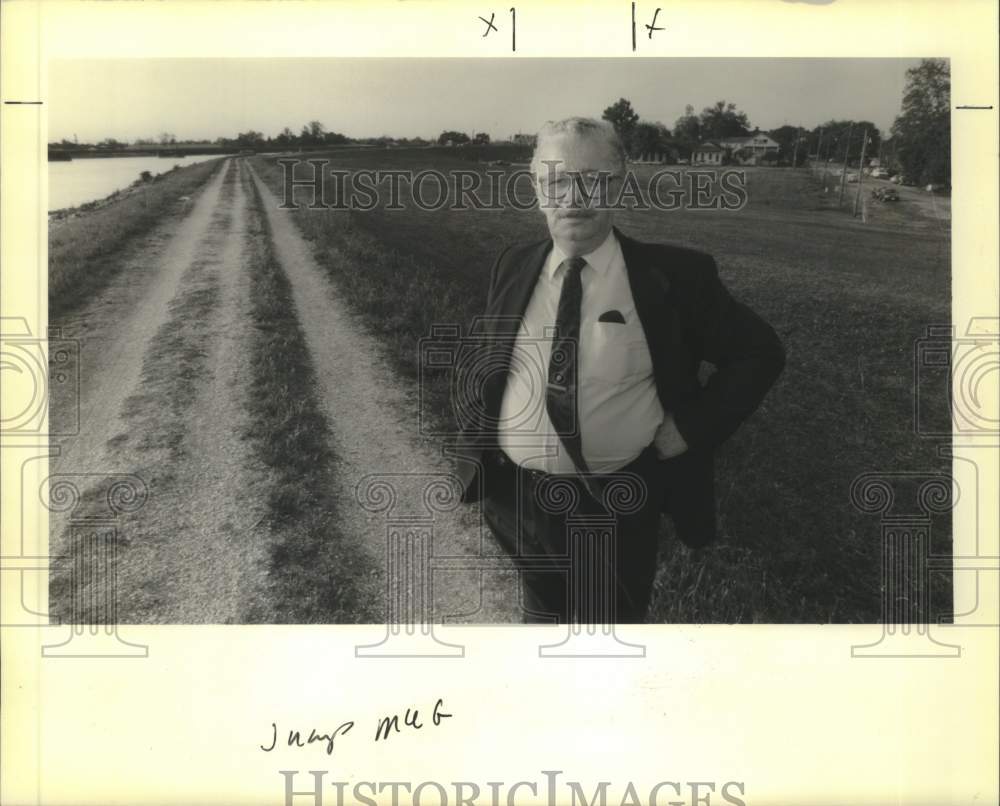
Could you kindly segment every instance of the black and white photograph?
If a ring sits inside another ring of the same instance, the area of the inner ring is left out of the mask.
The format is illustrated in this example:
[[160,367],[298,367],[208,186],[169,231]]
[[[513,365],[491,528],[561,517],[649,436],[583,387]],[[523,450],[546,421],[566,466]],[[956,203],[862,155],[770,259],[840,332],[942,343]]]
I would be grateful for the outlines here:
[[[952,496],[948,370],[920,356],[951,337],[950,61],[939,58],[718,58],[681,59],[138,59],[53,61],[48,69],[48,323],[64,348],[50,352],[50,423],[57,449],[49,459],[50,613],[64,621],[133,624],[542,624],[943,623],[951,619]],[[923,564],[887,591],[884,564],[914,552]],[[888,537],[880,519],[889,510],[912,518],[913,532]]]
[[676,0],[540,0],[499,6],[454,0],[0,0],[0,803],[21,805],[544,806],[976,806],[1000,803],[1000,509],[1000,353],[997,3],[986,0]]

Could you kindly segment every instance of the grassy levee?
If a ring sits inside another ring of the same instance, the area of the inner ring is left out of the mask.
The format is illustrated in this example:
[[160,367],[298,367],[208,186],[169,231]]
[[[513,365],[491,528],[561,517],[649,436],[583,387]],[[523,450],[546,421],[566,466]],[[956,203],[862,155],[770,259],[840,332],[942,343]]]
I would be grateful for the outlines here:
[[[178,479],[178,471],[191,448],[185,441],[199,388],[210,370],[205,346],[220,305],[219,274],[209,261],[199,258],[186,269],[181,279],[179,292],[170,302],[166,317],[143,356],[141,385],[127,398],[121,410],[125,428],[107,443],[108,454],[118,466],[127,467],[147,484],[152,493],[154,508],[159,502],[183,495],[183,479]],[[73,588],[92,573],[70,572],[65,563],[54,570],[49,589],[51,612],[65,619],[74,616],[73,597],[80,594]],[[157,621],[154,602],[176,581],[167,576],[158,576],[145,586],[139,598],[120,599],[117,604],[138,622]],[[213,225],[223,231],[228,227],[235,186],[235,172],[232,165],[220,188],[220,205],[213,215]],[[98,517],[107,506],[106,491],[100,483],[85,488],[81,501],[81,509]],[[125,533],[140,536],[140,542],[163,538],[140,519]],[[87,608],[82,615],[81,623],[98,613],[97,602],[81,597]],[[84,553],[78,562],[90,563],[89,556]]]
[[304,334],[297,318],[291,286],[273,251],[270,227],[259,191],[245,170],[240,178],[251,201],[248,211],[250,295],[254,325],[250,348],[249,408],[254,429],[245,435],[269,472],[268,518],[271,533],[281,537],[271,548],[270,574],[279,623],[372,623],[382,620],[381,599],[372,593],[376,569],[357,547],[346,544],[338,526],[335,493],[336,458],[329,446],[329,426],[316,399],[316,378]]
[[[929,325],[950,321],[950,239],[948,227],[902,202],[864,224],[837,207],[805,170],[747,169],[748,204],[740,211],[656,210],[622,212],[617,221],[625,232],[641,240],[681,243],[713,253],[727,288],[767,319],[784,339],[788,357],[786,369],[758,412],[718,451],[716,481],[721,535],[716,545],[696,554],[678,546],[667,522],[650,620],[666,622],[860,623],[882,620],[881,528],[878,515],[860,511],[851,501],[851,483],[863,473],[913,471],[948,474],[950,462],[937,456],[938,442],[914,434],[914,347]],[[387,195],[372,212],[307,209],[308,194],[298,190],[294,219],[344,297],[384,345],[402,378],[416,391],[419,361],[418,344],[435,322],[468,325],[483,309],[489,267],[505,245],[544,236],[545,226],[539,211],[420,210],[409,204],[404,185],[404,210],[386,210]],[[442,150],[399,150],[331,155],[331,167],[351,171],[366,169],[469,169],[471,164]],[[445,423],[451,418],[447,372],[424,382],[425,409]],[[951,612],[951,580],[944,574],[933,578],[931,618]],[[951,517],[942,513],[932,520],[933,552],[946,555],[951,550]],[[273,159],[257,158],[257,172],[281,195],[282,171]],[[947,412],[946,389],[922,389],[922,404]],[[336,199],[334,183],[328,182],[326,202]],[[643,181],[654,168],[636,167]]]
[[74,211],[63,211],[62,217],[51,222],[49,233],[49,317],[56,317],[77,307],[88,300],[103,287],[121,268],[120,257],[131,244],[170,216],[181,216],[191,204],[179,200],[183,196],[194,198],[224,162],[219,158],[169,171],[148,182],[114,194],[102,201],[83,205]]

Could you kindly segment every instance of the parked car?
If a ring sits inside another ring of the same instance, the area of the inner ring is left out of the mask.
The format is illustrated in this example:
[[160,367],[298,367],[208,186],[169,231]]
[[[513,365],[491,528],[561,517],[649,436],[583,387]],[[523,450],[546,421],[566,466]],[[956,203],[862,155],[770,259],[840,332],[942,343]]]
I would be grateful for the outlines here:
[[857,173],[852,172],[847,174],[846,179],[847,183],[856,183],[859,181],[859,177]]
[[872,170],[871,175],[873,178],[880,179],[887,179],[889,176],[889,172],[882,168],[876,168]]
[[873,198],[879,201],[884,202],[899,201],[899,196],[897,191],[895,188],[879,187],[872,190],[871,194]]

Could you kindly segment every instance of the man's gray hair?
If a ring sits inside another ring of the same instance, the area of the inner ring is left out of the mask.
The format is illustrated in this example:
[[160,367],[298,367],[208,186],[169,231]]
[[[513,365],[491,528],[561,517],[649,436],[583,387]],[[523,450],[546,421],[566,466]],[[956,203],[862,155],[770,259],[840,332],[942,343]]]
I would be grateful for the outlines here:
[[618,161],[620,170],[623,174],[626,168],[627,154],[622,142],[613,126],[607,121],[581,117],[571,117],[556,121],[547,121],[538,132],[536,138],[535,150],[531,162],[532,169],[537,175],[538,171],[537,155],[542,143],[548,138],[555,136],[570,134],[593,137],[602,140],[608,147],[613,160]]

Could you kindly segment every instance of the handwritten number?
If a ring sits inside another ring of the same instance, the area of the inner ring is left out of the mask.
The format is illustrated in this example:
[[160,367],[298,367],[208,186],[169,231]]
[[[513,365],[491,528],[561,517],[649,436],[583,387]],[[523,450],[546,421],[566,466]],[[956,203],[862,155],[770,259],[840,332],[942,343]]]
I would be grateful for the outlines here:
[[[644,25],[648,32],[648,39],[652,40],[653,31],[661,31],[666,29],[656,25],[659,12],[662,8],[657,7],[655,11],[651,22]],[[633,53],[636,49],[636,32],[637,28],[636,23],[636,2],[631,2],[631,11],[632,17],[631,24],[632,46]]]
[[660,9],[661,10],[658,6],[654,12],[654,16],[650,24],[645,25],[648,31],[648,39],[652,39],[653,32],[656,31],[664,30],[664,28],[655,26]]
[[[489,20],[482,16],[477,16],[486,26],[481,38],[486,38],[492,32],[499,32],[498,27],[494,24],[495,12],[491,12]],[[511,39],[512,51],[516,51],[516,10],[514,6],[509,9],[511,15],[512,31]]]

